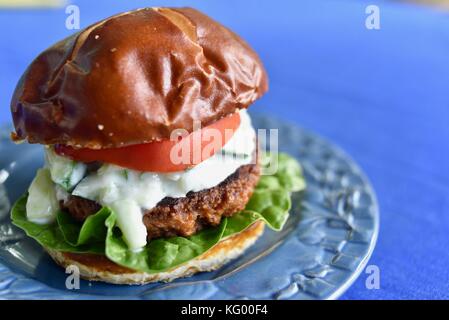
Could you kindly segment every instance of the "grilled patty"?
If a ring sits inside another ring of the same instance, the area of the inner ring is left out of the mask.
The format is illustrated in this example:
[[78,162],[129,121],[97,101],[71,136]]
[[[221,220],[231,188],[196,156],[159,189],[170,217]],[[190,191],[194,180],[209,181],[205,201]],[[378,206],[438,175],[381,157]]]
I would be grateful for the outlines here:
[[[246,204],[249,200],[258,181],[260,174],[260,169],[258,164],[248,164],[240,167],[231,175],[217,186],[197,192],[189,192],[186,197],[178,198],[167,197],[161,200],[156,207],[144,212],[143,219],[145,225],[147,229],[149,239],[164,237],[179,236],[189,236],[208,226],[217,226],[223,217],[231,216],[238,211],[243,210]],[[88,216],[94,214],[102,207],[94,201],[71,195],[66,201],[60,203],[62,209],[69,213],[72,217],[79,221],[84,221]]]

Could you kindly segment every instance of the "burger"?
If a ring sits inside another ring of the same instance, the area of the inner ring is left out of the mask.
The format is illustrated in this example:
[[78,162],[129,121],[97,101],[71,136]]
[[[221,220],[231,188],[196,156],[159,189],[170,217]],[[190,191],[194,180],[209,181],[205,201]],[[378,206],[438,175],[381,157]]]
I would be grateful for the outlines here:
[[[288,155],[259,152],[256,134],[246,109],[268,90],[267,74],[257,54],[239,36],[200,12],[190,8],[145,8],[119,14],[96,23],[46,49],[29,66],[17,84],[10,104],[15,131],[10,134],[13,141],[43,144],[45,163],[37,172],[27,191],[14,205],[11,214],[13,223],[38,242],[59,266],[78,266],[82,278],[120,284],[140,284],[158,281],[169,281],[199,272],[214,270],[240,255],[262,235],[265,225],[278,232],[288,218],[292,193],[305,187],[300,165]],[[268,165],[275,158],[277,166],[274,173],[266,175]]]

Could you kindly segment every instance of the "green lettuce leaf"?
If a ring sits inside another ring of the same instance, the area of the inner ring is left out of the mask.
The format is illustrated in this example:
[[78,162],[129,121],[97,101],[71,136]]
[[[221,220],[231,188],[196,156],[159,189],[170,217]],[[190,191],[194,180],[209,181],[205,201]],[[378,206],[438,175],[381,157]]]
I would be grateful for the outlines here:
[[57,222],[66,242],[73,246],[77,247],[85,244],[94,243],[102,243],[104,246],[104,239],[106,238],[107,232],[105,221],[110,214],[110,209],[104,207],[96,213],[87,217],[83,224],[81,224],[75,220],[68,214],[60,210],[57,215]]
[[129,250],[124,242],[118,229],[115,225],[115,216],[111,213],[106,222],[108,229],[108,234],[106,240],[106,256],[111,260],[121,265],[129,267],[133,269],[150,273],[160,272],[181,264],[190,260],[200,255],[209,249],[221,240],[226,226],[226,219],[217,227],[204,230],[190,237],[174,237],[163,239],[158,239],[150,241],[142,251],[136,252]]
[[104,240],[101,242],[86,242],[74,244],[67,241],[66,238],[69,235],[64,232],[71,230],[69,226],[65,227],[64,231],[60,228],[59,219],[59,215],[64,215],[68,217],[70,215],[60,212],[58,215],[57,223],[49,224],[38,224],[28,221],[26,215],[26,207],[27,195],[23,195],[14,205],[11,212],[11,217],[13,224],[19,227],[25,231],[27,235],[39,242],[42,246],[61,251],[67,252],[90,253],[96,253],[100,254],[104,253]]
[[[128,249],[116,224],[116,218],[114,212],[105,206],[95,214],[90,216],[82,223],[77,222],[68,214],[62,211],[57,214],[56,222],[48,225],[41,225],[30,222],[26,217],[26,195],[20,198],[13,207],[11,215],[13,223],[42,245],[59,251],[104,254],[112,261],[128,268],[149,273],[153,273],[165,271],[184,263],[201,255],[222,240],[246,229],[256,222],[262,220],[267,226],[276,231],[280,231],[288,218],[291,205],[290,193],[305,189],[305,183],[300,166],[297,161],[285,154],[279,154],[277,172],[272,175],[262,175],[258,184],[249,202],[244,210],[235,214],[231,217],[223,219],[219,226],[203,230],[191,237],[175,237],[152,240],[140,252],[135,252]],[[268,165],[272,160],[270,155],[264,155],[261,163]]]
[[[306,185],[301,166],[295,159],[284,153],[274,154],[266,154],[266,153],[261,156],[262,170],[267,175],[263,175],[258,184],[257,189],[269,189],[267,190],[282,189],[292,192],[297,192],[305,189]],[[268,165],[272,164],[277,162],[277,171],[273,174],[268,175]]]

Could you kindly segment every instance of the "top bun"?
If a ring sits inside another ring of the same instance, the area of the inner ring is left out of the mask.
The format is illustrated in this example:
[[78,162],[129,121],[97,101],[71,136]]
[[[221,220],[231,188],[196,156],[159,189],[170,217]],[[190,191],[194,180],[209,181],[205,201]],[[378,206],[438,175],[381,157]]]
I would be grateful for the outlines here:
[[18,83],[11,102],[11,109],[16,132],[11,134],[14,140],[27,140],[31,143],[60,144],[98,149],[124,146],[169,138],[172,130],[182,128],[192,132],[194,120],[206,126],[239,109],[246,108],[268,90],[267,76],[263,66],[256,53],[239,37],[231,31],[198,11],[190,8],[145,8],[116,15],[94,24],[52,46],[39,55],[28,68]]

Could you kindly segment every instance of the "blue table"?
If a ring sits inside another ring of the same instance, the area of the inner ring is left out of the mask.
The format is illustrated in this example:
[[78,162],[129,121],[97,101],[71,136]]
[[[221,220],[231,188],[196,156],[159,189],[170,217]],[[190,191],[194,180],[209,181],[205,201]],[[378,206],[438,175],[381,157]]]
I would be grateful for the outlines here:
[[[357,161],[369,176],[378,195],[381,212],[381,226],[378,244],[370,263],[379,267],[381,273],[380,290],[369,290],[364,286],[368,274],[363,273],[353,286],[344,294],[343,299],[449,298],[449,89],[449,15],[423,7],[386,1],[219,1],[192,1],[163,1],[176,6],[189,5],[200,9],[236,31],[254,47],[264,61],[270,76],[270,92],[252,107],[264,112],[268,112],[319,133],[342,147]],[[50,10],[0,11],[0,124],[10,122],[9,107],[10,97],[17,81],[29,62],[41,51],[57,40],[73,33],[65,28],[66,15],[63,8]],[[127,9],[159,4],[154,1],[84,1],[73,1],[81,9],[81,27],[85,27],[97,20]],[[380,11],[381,30],[368,30],[365,26],[367,4],[379,5]]]

